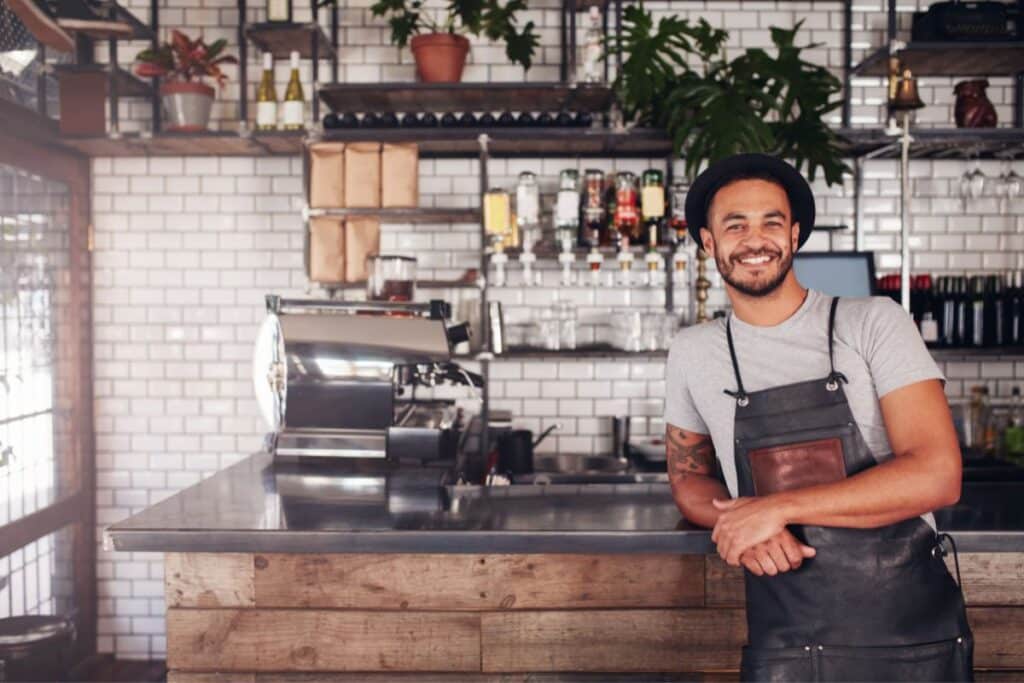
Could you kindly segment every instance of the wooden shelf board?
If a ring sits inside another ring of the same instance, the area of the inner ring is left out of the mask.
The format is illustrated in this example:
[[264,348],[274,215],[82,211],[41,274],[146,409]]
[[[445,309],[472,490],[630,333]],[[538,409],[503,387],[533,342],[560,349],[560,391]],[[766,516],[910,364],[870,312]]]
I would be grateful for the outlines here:
[[[902,67],[911,69],[915,76],[976,76],[981,77],[1010,76],[1024,69],[1024,41],[1008,42],[981,42],[975,43],[955,42],[909,43],[899,53]],[[852,70],[855,75],[886,76],[888,72],[887,50],[883,48],[874,52]]]
[[[479,289],[481,285],[476,270],[466,270],[461,278],[448,280],[416,279],[416,289]],[[365,290],[367,285],[366,281],[356,281],[343,283],[328,283],[324,282],[314,283],[323,289],[330,290],[344,290],[361,289]]]
[[324,103],[335,112],[484,112],[521,111],[525,103],[529,104],[530,111],[555,112],[565,110],[594,112],[607,110],[612,101],[612,91],[606,86],[581,85],[576,87],[554,82],[519,83],[384,83],[330,84],[320,87],[319,96]]
[[481,213],[479,209],[465,209],[420,207],[415,208],[382,208],[310,209],[310,216],[324,215],[342,217],[366,217],[377,218],[383,223],[479,223],[481,219]]
[[[123,68],[116,67],[116,77],[119,97],[126,98],[137,97],[148,98],[152,96],[153,90],[150,84]],[[100,73],[107,74],[110,67],[106,64],[62,64],[54,66],[58,74],[87,74]]]
[[550,357],[554,358],[591,357],[637,357],[658,358],[667,356],[667,350],[645,351],[628,351],[614,347],[606,343],[596,343],[598,344],[580,345],[576,349],[550,350],[538,347],[518,346],[510,346],[505,353],[495,357],[495,362],[504,359],[537,358]]
[[292,51],[298,51],[301,58],[308,59],[312,58],[312,39],[316,38],[318,51],[320,59],[334,59],[336,53],[330,39],[320,25],[312,23],[285,23],[266,22],[246,25],[245,36],[263,52],[270,52],[278,59],[287,59]]

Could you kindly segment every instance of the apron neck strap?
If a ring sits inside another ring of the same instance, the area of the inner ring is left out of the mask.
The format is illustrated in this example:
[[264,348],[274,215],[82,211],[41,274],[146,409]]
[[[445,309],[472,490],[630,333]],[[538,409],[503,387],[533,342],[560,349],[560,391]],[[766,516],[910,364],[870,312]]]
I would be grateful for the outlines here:
[[[833,297],[831,303],[828,322],[828,348],[830,369],[826,386],[831,391],[835,391],[839,387],[839,382],[848,383],[848,380],[844,374],[836,370],[834,360],[834,330],[836,313],[839,297]],[[724,390],[724,393],[734,398],[741,407],[749,404],[748,395],[743,385],[731,330],[731,313],[726,322],[726,331],[728,347],[737,387],[737,391]]]
[[839,301],[839,297],[833,297],[831,302],[828,325],[828,342],[830,371],[827,382],[827,387],[830,391],[834,391],[838,386],[838,382],[848,383],[846,376],[836,370],[834,359],[834,328],[837,306]]
[[737,386],[737,391],[724,390],[724,393],[736,399],[740,406],[746,406],[749,402],[746,391],[743,386],[735,350],[733,339],[731,332],[731,313],[726,323],[726,330],[728,346]]

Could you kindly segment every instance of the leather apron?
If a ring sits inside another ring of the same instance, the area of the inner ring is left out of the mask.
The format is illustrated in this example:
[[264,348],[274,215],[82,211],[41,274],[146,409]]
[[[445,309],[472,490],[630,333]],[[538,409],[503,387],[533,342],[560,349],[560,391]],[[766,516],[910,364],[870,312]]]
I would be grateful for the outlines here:
[[[799,569],[774,576],[757,576],[745,570],[749,645],[743,650],[741,679],[754,681],[972,681],[973,642],[958,581],[954,581],[943,560],[945,553],[940,538],[926,522],[917,517],[876,529],[864,529],[795,525],[788,528],[800,541],[816,549],[816,557],[805,560]],[[729,323],[725,327],[738,390],[724,392],[736,399],[735,456],[739,496],[755,496],[839,480],[875,466],[878,462],[861,436],[842,388],[849,380],[834,368],[833,331],[838,298],[832,300],[828,324],[829,376],[748,393],[743,387]]]

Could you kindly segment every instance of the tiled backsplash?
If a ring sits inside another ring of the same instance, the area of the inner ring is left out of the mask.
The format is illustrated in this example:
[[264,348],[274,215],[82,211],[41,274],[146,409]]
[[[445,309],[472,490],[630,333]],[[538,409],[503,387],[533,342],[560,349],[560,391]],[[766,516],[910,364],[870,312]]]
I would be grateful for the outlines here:
[[[301,165],[298,158],[100,158],[94,161],[95,283],[95,382],[99,525],[114,523],[258,449],[263,430],[252,391],[252,347],[267,291],[302,296],[307,286],[302,264]],[[500,360],[490,365],[492,407],[512,409],[520,425],[537,430],[557,422],[562,426],[540,449],[593,453],[609,448],[609,415],[633,414],[635,433],[660,433],[664,359],[642,356],[631,359]],[[1024,268],[1024,206],[1004,213],[994,197],[965,202],[958,197],[959,179],[969,165],[962,161],[913,162],[912,245],[915,270],[943,272]],[[164,656],[162,563],[160,555],[99,551],[101,649],[127,658]],[[841,62],[841,12],[827,3],[715,2],[675,3],[671,9],[731,29],[736,46],[764,45],[769,25],[787,26],[805,18],[805,39],[826,43],[811,54],[837,70]],[[663,292],[636,288],[629,292],[557,287],[557,270],[548,262],[542,287],[492,289],[512,323],[528,321],[557,297],[573,300],[583,325],[582,342],[617,309],[660,310]],[[369,16],[368,0],[358,0],[342,9],[342,79],[346,81],[412,80],[408,52],[390,46],[386,24]],[[382,237],[382,250],[417,254],[422,278],[448,278],[478,265],[478,225],[386,225]],[[866,248],[878,251],[880,272],[899,265],[898,167],[894,161],[870,161],[865,164],[863,229]],[[421,205],[444,207],[478,206],[478,166],[473,160],[421,160]],[[492,185],[510,187],[520,170],[537,171],[548,211],[559,170],[567,167],[638,171],[662,160],[492,159],[489,168]],[[171,0],[165,3],[161,23],[235,41],[236,4],[230,0]],[[985,381],[997,395],[1005,396],[1024,373],[1024,362],[993,360],[944,363],[950,396],[962,396],[975,381]],[[557,0],[543,0],[523,18],[538,22],[545,47],[529,80],[557,79]],[[854,15],[855,59],[882,43],[885,18],[881,3],[857,3]],[[465,80],[518,80],[522,71],[507,66],[502,49],[476,44]],[[852,182],[841,188],[815,183],[820,223],[853,223]],[[921,121],[944,126],[952,117],[952,79],[921,79],[921,96],[931,105],[918,114]],[[884,93],[875,78],[853,80],[854,125],[877,125]],[[994,80],[990,94],[1004,123],[1011,119],[1008,80]],[[126,129],[147,127],[148,103],[125,103]],[[226,128],[234,115],[234,84],[223,93],[214,115]],[[999,162],[983,162],[980,167],[992,179],[1005,170]],[[815,234],[806,249],[828,249],[828,235]],[[837,235],[834,248],[850,249],[852,236]],[[144,17],[149,3],[135,0],[129,3]],[[725,303],[721,289],[712,293],[712,308]],[[457,304],[465,292],[444,292]],[[249,77],[259,78],[254,54]]]

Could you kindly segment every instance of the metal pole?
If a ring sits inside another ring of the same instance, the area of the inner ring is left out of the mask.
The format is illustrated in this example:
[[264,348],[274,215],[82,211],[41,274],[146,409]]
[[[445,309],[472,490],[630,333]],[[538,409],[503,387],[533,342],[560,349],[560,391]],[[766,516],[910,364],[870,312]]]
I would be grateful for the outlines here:
[[120,138],[119,125],[119,98],[117,78],[118,74],[118,55],[117,40],[112,38],[108,40],[108,56],[109,60],[108,69],[108,79],[110,114],[110,129],[109,136],[112,138]]
[[910,313],[910,269],[909,227],[910,217],[909,212],[910,190],[909,167],[909,148],[912,139],[909,132],[909,112],[904,112],[902,116],[901,155],[900,176],[901,182],[901,264],[900,268],[901,298],[901,304],[906,311]]
[[332,74],[332,83],[338,83],[339,79],[339,58],[340,60],[338,41],[338,4],[337,0],[332,0],[331,7],[331,42],[333,51]]
[[568,82],[567,57],[567,47],[568,43],[567,28],[567,20],[568,4],[571,0],[562,0],[560,4],[560,24],[559,28],[560,34],[560,79],[562,83]]
[[479,180],[481,215],[480,232],[480,277],[483,283],[481,290],[481,308],[480,313],[482,346],[481,361],[481,374],[484,379],[481,391],[481,405],[480,422],[481,426],[479,450],[482,465],[486,469],[489,441],[489,371],[490,339],[487,294],[488,261],[486,223],[483,207],[488,185],[488,161],[489,157],[488,146],[489,136],[481,133],[478,137],[479,147]]
[[851,127],[851,101],[852,97],[851,88],[852,60],[852,0],[844,0],[843,9],[843,97],[841,125],[845,128]]
[[863,182],[864,160],[861,156],[854,159],[854,193],[853,197],[854,207],[854,249],[859,252],[864,250],[864,237],[862,228],[863,220]]
[[238,20],[237,38],[238,42],[239,57],[239,134],[244,135],[248,134],[247,64],[247,40],[245,34],[245,27],[247,23],[247,9],[246,0],[238,0],[237,5],[239,15]]
[[[161,103],[159,93],[159,78],[153,77],[151,80],[151,86],[153,90],[151,97],[151,104],[152,132],[155,134],[161,131],[162,125],[162,114]],[[153,36],[151,40],[151,49],[156,50],[159,45],[159,0],[151,0],[150,5],[150,19]]]
[[[665,311],[671,313],[674,309],[674,269],[673,256],[675,252],[675,248],[667,250],[664,256],[665,280]],[[674,180],[674,156],[670,153],[666,158],[666,168],[664,184],[666,210],[662,218],[663,222],[671,219],[670,189]]]
[[1014,126],[1018,128],[1024,127],[1024,71],[1020,71],[1015,74],[1014,81]]

